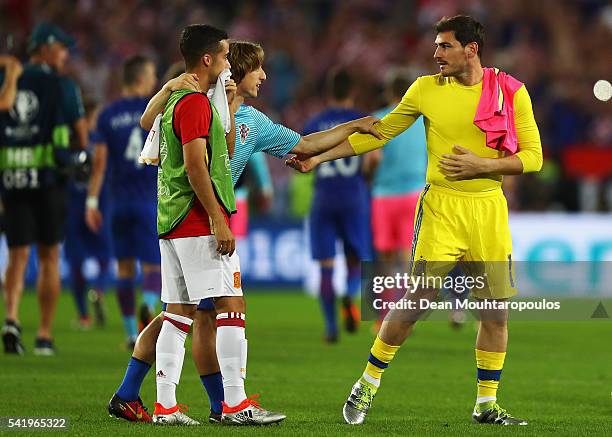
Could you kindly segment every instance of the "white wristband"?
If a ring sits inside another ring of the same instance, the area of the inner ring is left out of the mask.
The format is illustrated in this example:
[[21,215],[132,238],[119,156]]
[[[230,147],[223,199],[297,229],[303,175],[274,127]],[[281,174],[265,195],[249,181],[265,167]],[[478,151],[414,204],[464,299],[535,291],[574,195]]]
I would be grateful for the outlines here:
[[86,208],[94,209],[98,209],[99,205],[99,201],[98,197],[94,196],[88,196],[86,199]]

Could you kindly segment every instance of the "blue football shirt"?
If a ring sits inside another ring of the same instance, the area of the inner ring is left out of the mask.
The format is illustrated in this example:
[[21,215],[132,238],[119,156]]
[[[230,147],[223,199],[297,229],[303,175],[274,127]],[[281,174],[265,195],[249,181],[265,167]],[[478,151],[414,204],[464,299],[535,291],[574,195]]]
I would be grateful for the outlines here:
[[99,140],[108,146],[108,157],[107,161],[109,178],[109,193],[112,198],[113,202],[130,201],[150,201],[155,202],[157,197],[157,167],[140,164],[138,160],[147,134],[140,126],[140,118],[146,107],[149,98],[139,97],[125,97],[117,100],[105,108],[101,113],[98,120],[97,133]]
[[[361,170],[363,157],[359,156],[353,156],[323,163],[316,168],[314,202],[321,202],[326,204],[351,203],[367,193],[367,186]],[[346,122],[362,117],[366,115],[353,109],[341,108],[329,108],[310,119],[304,126],[304,135],[329,129]]]

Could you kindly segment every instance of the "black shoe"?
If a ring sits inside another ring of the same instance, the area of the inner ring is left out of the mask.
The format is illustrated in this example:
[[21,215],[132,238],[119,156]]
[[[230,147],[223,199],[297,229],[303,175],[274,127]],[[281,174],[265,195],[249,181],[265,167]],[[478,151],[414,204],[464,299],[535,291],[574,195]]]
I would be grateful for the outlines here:
[[106,324],[106,318],[104,310],[102,303],[101,295],[97,291],[92,289],[88,292],[89,299],[93,306],[95,322],[97,326],[102,327]]
[[51,356],[55,355],[56,351],[52,340],[40,337],[36,337],[35,343],[34,354],[40,356]]
[[134,401],[128,402],[123,400],[115,393],[108,404],[108,411],[110,415],[119,418],[132,422],[143,422],[150,423],[152,419],[142,401],[140,398]]
[[215,413],[211,409],[210,414],[208,419],[209,423],[218,424],[220,424],[222,421],[222,414],[218,413],[220,414]]
[[357,332],[360,320],[360,313],[358,307],[354,303],[350,297],[346,296],[342,299],[342,314],[344,321],[344,326],[347,332],[352,333]]
[[1,331],[4,348],[4,352],[8,354],[15,354],[22,355],[25,353],[25,349],[21,341],[21,329],[19,325],[12,321],[7,320],[4,324]]

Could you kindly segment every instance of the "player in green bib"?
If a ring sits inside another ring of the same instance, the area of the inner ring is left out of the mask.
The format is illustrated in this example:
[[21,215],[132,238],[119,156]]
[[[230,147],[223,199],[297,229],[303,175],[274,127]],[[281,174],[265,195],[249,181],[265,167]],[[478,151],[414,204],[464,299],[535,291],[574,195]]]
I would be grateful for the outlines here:
[[[196,92],[188,90],[182,90],[172,93],[163,114],[160,136],[160,163],[158,173],[158,231],[160,238],[168,235],[185,217],[193,206],[196,196],[186,172],[183,157],[182,145],[173,128],[174,110],[177,104],[185,97]],[[216,109],[209,103],[212,116],[206,148],[206,161],[215,194],[227,215],[235,213],[235,202],[228,150],[225,138],[225,132]]]
[[[225,128],[217,111],[203,93],[186,90],[177,90],[171,94],[163,112],[160,130],[160,159],[158,171],[158,230],[160,241],[162,284],[162,301],[167,305],[156,345],[156,369],[157,399],[152,419],[154,423],[193,425],[199,424],[179,409],[175,393],[182,369],[185,343],[197,306],[201,299],[213,298],[217,317],[216,351],[223,379],[224,399],[222,421],[229,424],[260,425],[282,421],[286,415],[267,411],[246,395],[244,384],[246,373],[247,341],[245,337],[245,306],[242,294],[239,259],[235,251],[235,239],[229,228],[229,216],[236,211]],[[196,74],[201,90],[217,82],[222,70],[231,68],[228,61],[229,45],[227,33],[206,25],[190,25],[182,31],[180,46],[187,72]],[[235,96],[235,89],[227,95],[230,106]],[[230,114],[229,126],[234,126],[233,110]],[[230,137],[236,134],[230,129]]]

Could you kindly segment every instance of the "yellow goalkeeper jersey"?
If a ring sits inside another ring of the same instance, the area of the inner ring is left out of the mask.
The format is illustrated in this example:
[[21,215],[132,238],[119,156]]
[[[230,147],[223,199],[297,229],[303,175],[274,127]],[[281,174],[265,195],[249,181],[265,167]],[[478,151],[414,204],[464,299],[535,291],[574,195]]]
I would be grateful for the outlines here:
[[[473,122],[482,91],[482,82],[472,86],[464,86],[452,78],[446,78],[438,74],[418,78],[411,86],[395,109],[374,126],[384,138],[380,141],[370,134],[354,134],[349,137],[349,142],[356,153],[361,154],[384,146],[384,144],[410,127],[421,114],[424,118],[426,135],[428,162],[426,179],[429,184],[466,192],[478,192],[494,190],[501,187],[502,176],[458,181],[448,181],[438,166],[443,154],[453,154],[453,145],[459,145],[470,150],[478,156],[489,158],[503,158],[504,153],[486,146],[486,134],[477,127]],[[516,154],[523,164],[523,172],[539,171],[542,164],[542,152],[539,132],[534,117],[530,97],[524,85],[514,95],[515,124],[519,150]],[[410,154],[405,157],[406,165],[410,165]]]

